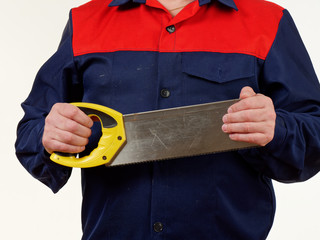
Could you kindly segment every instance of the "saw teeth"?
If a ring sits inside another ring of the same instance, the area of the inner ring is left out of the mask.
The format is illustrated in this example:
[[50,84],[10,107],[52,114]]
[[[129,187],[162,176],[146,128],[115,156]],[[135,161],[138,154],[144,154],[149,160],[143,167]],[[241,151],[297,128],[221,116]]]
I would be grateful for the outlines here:
[[185,156],[169,158],[165,158],[154,160],[149,160],[141,162],[136,162],[126,163],[114,165],[112,163],[108,165],[107,164],[104,166],[114,168],[116,167],[127,166],[145,164],[150,164],[150,163],[166,161],[171,160],[183,158],[189,158],[198,156],[202,156],[214,154],[229,152],[241,150],[247,150],[252,149],[257,147],[259,146],[247,146],[249,147],[231,149],[229,150],[223,150],[209,153],[197,154]]

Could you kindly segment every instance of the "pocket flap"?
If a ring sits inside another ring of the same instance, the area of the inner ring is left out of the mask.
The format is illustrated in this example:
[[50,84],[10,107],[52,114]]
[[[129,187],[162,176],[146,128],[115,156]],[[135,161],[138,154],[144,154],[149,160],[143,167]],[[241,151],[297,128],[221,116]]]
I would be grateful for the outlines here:
[[197,77],[220,83],[231,81],[237,79],[246,78],[254,76],[254,57],[249,55],[233,53],[226,54],[224,53],[195,52],[194,52],[182,53],[182,71],[187,74]]

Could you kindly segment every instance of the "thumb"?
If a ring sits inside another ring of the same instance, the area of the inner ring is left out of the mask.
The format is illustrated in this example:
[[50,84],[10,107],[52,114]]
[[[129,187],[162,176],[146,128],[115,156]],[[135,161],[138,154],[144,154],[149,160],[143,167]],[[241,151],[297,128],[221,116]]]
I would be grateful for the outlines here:
[[252,88],[247,86],[245,87],[243,87],[240,93],[240,99],[244,99],[246,98],[255,96],[256,94]]

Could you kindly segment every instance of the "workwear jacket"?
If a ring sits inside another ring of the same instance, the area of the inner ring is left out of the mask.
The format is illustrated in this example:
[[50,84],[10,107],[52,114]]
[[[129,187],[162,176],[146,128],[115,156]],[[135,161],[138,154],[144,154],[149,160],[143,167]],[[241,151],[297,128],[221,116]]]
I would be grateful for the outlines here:
[[[52,162],[43,147],[41,140],[46,117],[53,105],[58,102],[89,102],[103,105],[125,114],[233,99],[238,98],[241,89],[246,86],[252,87],[254,91],[271,97],[277,114],[274,139],[264,147],[163,161],[116,167],[101,166],[82,170],[83,207],[82,212],[83,240],[136,240],[147,239],[186,240],[191,239],[250,240],[265,239],[272,225],[275,211],[275,198],[271,179],[287,183],[307,180],[320,170],[320,94],[319,83],[306,50],[288,10],[267,1],[255,0],[197,0],[189,4],[174,17],[156,0],[95,0],[71,10],[70,17],[57,52],[43,66],[36,77],[31,93],[22,104],[25,114],[18,127],[16,146],[17,155],[21,163],[32,175],[56,192],[67,182],[72,170]],[[95,147],[101,133],[99,123],[93,127],[93,133],[86,151],[90,152]]]

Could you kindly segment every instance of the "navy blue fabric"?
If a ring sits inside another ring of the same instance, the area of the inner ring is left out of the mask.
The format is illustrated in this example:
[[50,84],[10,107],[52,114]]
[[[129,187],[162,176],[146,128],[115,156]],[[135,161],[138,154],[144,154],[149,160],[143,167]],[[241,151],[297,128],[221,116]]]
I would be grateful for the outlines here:
[[250,155],[246,150],[244,156],[258,171],[262,171],[268,176],[282,182],[290,182],[307,180],[319,171],[320,158],[319,140],[316,136],[320,133],[319,116],[319,107],[316,102],[319,97],[319,84],[312,65],[309,57],[291,17],[287,11],[284,11],[284,16],[280,24],[277,36],[264,64],[262,75],[262,80],[260,84],[260,90],[264,93],[272,98],[277,112],[277,123],[275,140],[264,148],[250,150]]
[[[221,239],[250,240],[265,239],[272,225],[275,209],[275,201],[271,179],[287,182],[303,181],[311,177],[319,171],[320,127],[320,93],[319,85],[309,58],[288,12],[284,11],[277,35],[266,60],[239,53],[195,52],[179,52],[171,53],[123,51],[105,53],[93,53],[74,57],[72,50],[72,26],[69,22],[58,50],[44,65],[39,71],[30,94],[22,106],[26,114],[18,126],[16,146],[17,156],[24,167],[34,176],[56,192],[67,182],[72,170],[58,165],[50,161],[41,143],[41,139],[45,118],[54,103],[78,101],[98,103],[112,108],[125,114],[144,111],[237,98],[242,87],[250,86],[256,91],[270,96],[275,104],[277,115],[276,133],[272,142],[265,147],[243,151],[238,151],[145,164],[108,168],[104,166],[82,170],[83,206],[82,210],[83,240],[122,239],[138,240],[145,239]],[[155,232],[152,225],[156,222],[162,222],[164,231]],[[164,87],[171,92],[170,98],[162,98],[160,92]],[[88,151],[99,138],[99,132],[95,130]]]

